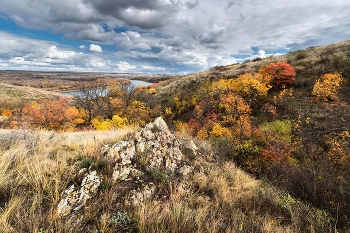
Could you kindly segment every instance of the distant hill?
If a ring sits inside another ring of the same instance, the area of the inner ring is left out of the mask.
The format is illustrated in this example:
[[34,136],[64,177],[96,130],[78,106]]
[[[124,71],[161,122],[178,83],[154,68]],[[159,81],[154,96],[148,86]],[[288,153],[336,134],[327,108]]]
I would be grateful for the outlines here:
[[338,71],[338,72],[342,72],[344,77],[349,78],[350,76],[350,40],[329,45],[313,47],[288,53],[284,55],[272,56],[262,59],[247,60],[241,64],[235,64],[224,66],[217,66],[205,71],[177,77],[167,81],[165,81],[162,89],[165,93],[171,90],[183,90],[204,82],[208,80],[217,80],[220,78],[234,78],[246,72],[255,72],[260,68],[274,62],[286,61],[294,67],[297,73],[298,78],[297,83],[301,85],[313,82],[323,73]]

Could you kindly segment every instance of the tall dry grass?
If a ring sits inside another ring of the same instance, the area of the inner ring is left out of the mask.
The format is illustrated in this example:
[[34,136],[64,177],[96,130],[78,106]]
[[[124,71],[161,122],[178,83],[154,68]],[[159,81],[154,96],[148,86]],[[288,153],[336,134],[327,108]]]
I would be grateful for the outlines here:
[[330,226],[325,213],[311,208],[304,204],[295,200],[286,194],[274,188],[259,180],[254,179],[239,169],[233,163],[229,162],[221,166],[215,165],[208,170],[208,175],[196,174],[191,182],[192,187],[186,193],[181,190],[175,190],[168,200],[162,202],[156,201],[151,201],[138,207],[135,212],[137,228],[141,232],[180,232],[184,233],[201,232],[301,232],[330,232],[328,227]]
[[[101,157],[101,147],[106,144],[116,142],[132,130],[121,130],[123,131],[59,133],[43,131],[26,131],[0,132],[0,232],[32,232],[36,233],[59,232],[177,232],[193,232],[330,232],[327,215],[321,211],[313,209],[265,183],[250,176],[239,169],[231,162],[220,164],[204,156],[192,157],[186,160],[202,168],[189,177],[174,176],[169,184],[158,187],[158,197],[138,206],[133,206],[123,201],[132,187],[127,183],[114,183],[108,175],[111,172],[103,171],[104,181],[101,194],[89,202],[87,207],[72,218],[60,218],[57,213],[57,206],[62,197],[64,191],[71,183],[78,183],[77,169],[70,161],[83,161],[87,158],[92,159]],[[210,154],[209,147],[204,143],[205,151]],[[105,170],[112,169],[108,165]]]
[[56,212],[57,205],[62,197],[61,194],[65,190],[69,183],[73,181],[75,173],[72,166],[68,166],[67,161],[71,160],[79,156],[85,156],[89,157],[100,156],[103,145],[117,141],[132,129],[127,130],[122,130],[102,132],[95,132],[59,133],[44,131],[0,131],[0,138],[0,232],[38,232],[42,229],[46,229],[46,232],[66,232],[62,223]]

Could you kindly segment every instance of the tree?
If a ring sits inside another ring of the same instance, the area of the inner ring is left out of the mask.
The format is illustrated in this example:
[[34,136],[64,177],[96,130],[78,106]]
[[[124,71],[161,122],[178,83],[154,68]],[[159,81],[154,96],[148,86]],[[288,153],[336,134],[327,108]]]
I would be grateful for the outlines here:
[[114,115],[111,120],[109,119],[104,119],[101,117],[100,116],[93,119],[91,122],[95,129],[100,130],[110,130],[114,129],[123,128],[126,126],[127,126],[127,119],[125,118],[119,117],[118,115]]
[[122,105],[122,113],[125,113],[130,105],[134,99],[137,88],[137,87],[128,80],[127,82],[120,82],[115,85],[110,91],[109,96],[110,97],[113,99],[117,99],[117,100],[119,101],[116,101]]
[[272,89],[279,90],[279,89],[283,89],[288,85],[293,84],[295,81],[296,72],[292,66],[286,62],[279,62],[275,63],[272,63],[269,65],[260,69],[259,68],[259,73],[264,76],[270,76],[271,78],[269,82],[269,83],[272,87]]
[[99,79],[92,82],[86,83],[81,83],[78,87],[78,94],[74,97],[75,103],[77,107],[83,109],[85,114],[85,124],[89,124],[93,118],[99,116],[112,118],[113,114],[113,109],[108,96],[108,81],[104,79]]
[[262,75],[258,73],[254,74],[248,73],[247,73],[240,75],[237,79],[233,79],[230,83],[229,86],[231,91],[236,93],[244,99],[251,105],[256,102],[259,98],[267,95],[268,91],[271,87],[272,86],[268,84],[270,79],[270,76],[263,77]]
[[51,101],[43,100],[38,102],[34,101],[29,102],[25,104],[22,114],[22,121],[26,121],[33,127],[41,127],[52,130],[60,130],[74,127],[75,125],[84,122],[80,117],[79,111],[75,107],[71,107],[69,103],[69,99],[65,98],[59,98],[61,99]]
[[314,95],[318,98],[324,100],[331,100],[336,99],[340,85],[343,79],[341,74],[339,73],[335,73],[333,74],[326,74],[321,77],[321,79],[318,79],[315,84],[313,88],[312,93]]

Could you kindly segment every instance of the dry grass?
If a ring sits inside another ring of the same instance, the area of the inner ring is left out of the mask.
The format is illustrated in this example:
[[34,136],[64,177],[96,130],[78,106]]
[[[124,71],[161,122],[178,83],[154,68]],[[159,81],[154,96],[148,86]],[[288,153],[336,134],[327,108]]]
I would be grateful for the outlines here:
[[[25,104],[26,102],[31,101],[42,99],[54,99],[60,97],[60,94],[58,93],[42,90],[35,88],[23,86],[17,86],[9,84],[1,83],[0,84],[0,106],[4,106],[5,108],[12,109],[19,108]],[[0,111],[5,110],[0,107]]]
[[[312,209],[261,181],[254,179],[239,169],[231,162],[220,165],[215,162],[210,162],[204,157],[190,160],[204,169],[185,179],[178,177],[172,180],[168,186],[160,186],[159,195],[161,199],[155,199],[135,207],[123,202],[124,192],[130,188],[121,183],[114,184],[109,177],[104,177],[104,187],[99,195],[90,202],[85,210],[77,214],[75,218],[60,218],[57,214],[57,206],[65,189],[72,183],[77,183],[77,168],[71,166],[69,161],[77,161],[87,158],[98,158],[101,154],[101,147],[106,144],[115,142],[132,130],[97,132],[58,133],[43,131],[18,131],[8,132],[2,131],[0,138],[0,222],[0,232],[120,232],[274,232],[330,232],[325,230],[328,225],[327,216],[322,212]],[[204,146],[208,151],[208,145],[203,141]],[[110,169],[107,165],[104,169]]]
[[[196,174],[191,182],[191,187],[185,192],[181,189],[174,191],[168,200],[162,202],[156,201],[152,201],[136,208],[136,224],[140,232],[240,232],[327,232],[328,223],[325,214],[312,209],[305,205],[293,199],[289,196],[269,186],[261,181],[254,179],[239,169],[232,163],[228,162],[221,166],[215,165],[208,169],[209,175],[200,174]],[[305,217],[305,213],[310,214]]]
[[62,224],[56,213],[57,205],[61,198],[62,193],[70,182],[74,181],[75,170],[70,166],[66,162],[79,156],[99,156],[102,145],[116,141],[132,130],[125,130],[102,132],[59,133],[43,131],[23,131],[1,132],[0,137],[0,180],[0,232],[39,232],[40,228],[51,229],[51,232],[64,232]]

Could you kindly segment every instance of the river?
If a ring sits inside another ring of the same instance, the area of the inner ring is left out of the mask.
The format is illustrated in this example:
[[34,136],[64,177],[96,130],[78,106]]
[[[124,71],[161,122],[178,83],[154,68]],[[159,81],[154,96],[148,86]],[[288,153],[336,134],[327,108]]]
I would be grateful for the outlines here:
[[[133,85],[138,86],[149,86],[153,84],[148,82],[137,80],[130,80]],[[66,97],[79,96],[79,92],[67,92],[60,94],[64,97]],[[107,94],[109,93],[105,93],[105,95]]]

